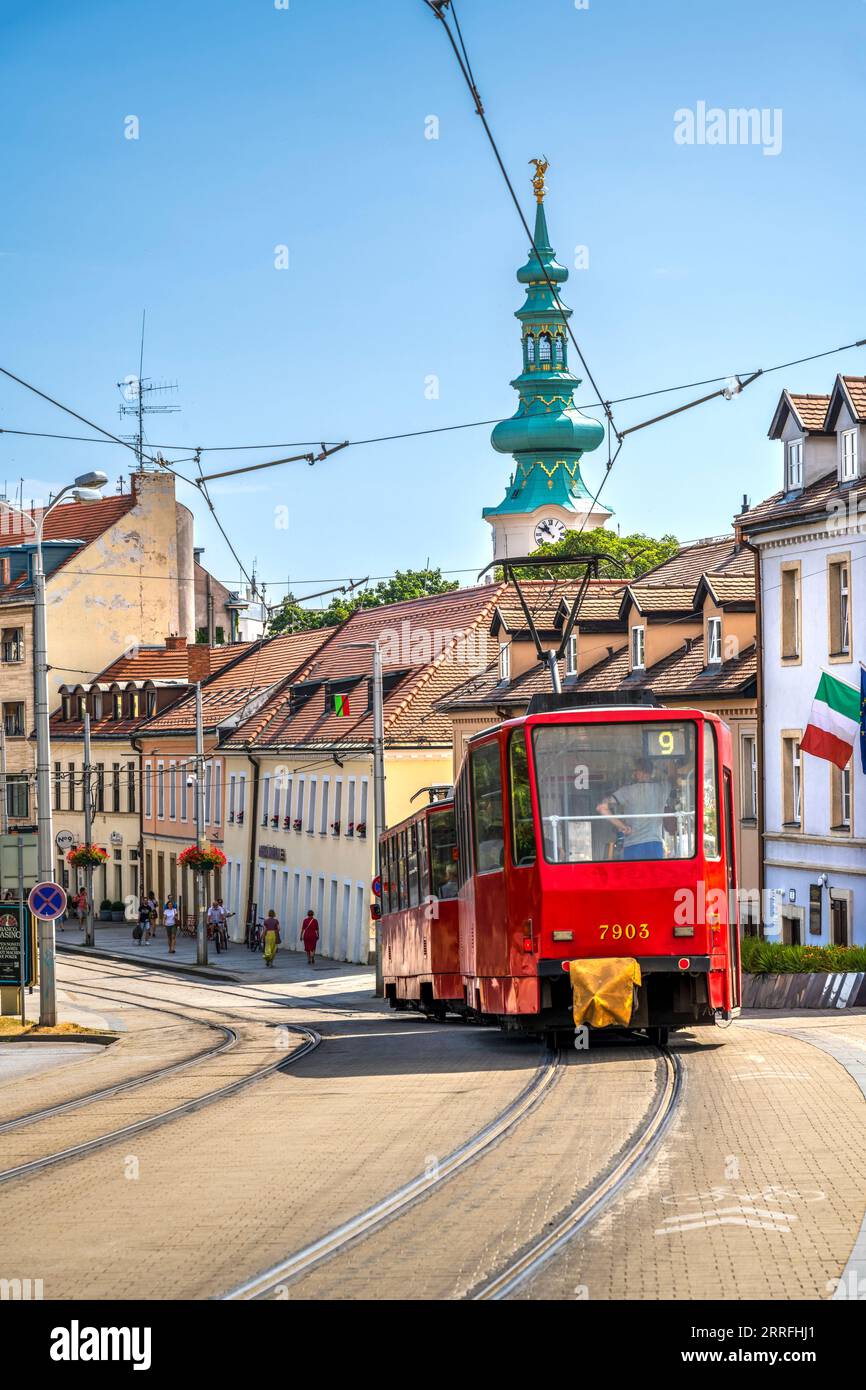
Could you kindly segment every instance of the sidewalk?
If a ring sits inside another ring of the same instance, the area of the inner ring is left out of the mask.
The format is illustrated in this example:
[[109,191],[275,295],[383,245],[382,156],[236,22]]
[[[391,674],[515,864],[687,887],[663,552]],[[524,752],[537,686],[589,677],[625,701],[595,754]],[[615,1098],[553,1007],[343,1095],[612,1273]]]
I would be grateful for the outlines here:
[[131,961],[146,968],[197,975],[206,979],[230,981],[267,981],[272,984],[289,983],[310,989],[317,993],[356,994],[363,999],[370,999],[375,992],[375,970],[370,967],[318,957],[314,968],[308,965],[305,953],[282,947],[278,950],[273,967],[266,967],[261,952],[252,952],[241,943],[230,942],[228,951],[217,954],[214,942],[208,942],[208,965],[200,968],[196,962],[196,939],[178,934],[176,941],[176,953],[169,956],[164,928],[160,927],[147,946],[132,939],[132,926],[128,923],[96,923],[94,948],[84,948],[84,935],[75,923],[66,923],[64,930],[55,932],[60,963],[65,947],[81,948],[81,954],[93,957],[100,955]]

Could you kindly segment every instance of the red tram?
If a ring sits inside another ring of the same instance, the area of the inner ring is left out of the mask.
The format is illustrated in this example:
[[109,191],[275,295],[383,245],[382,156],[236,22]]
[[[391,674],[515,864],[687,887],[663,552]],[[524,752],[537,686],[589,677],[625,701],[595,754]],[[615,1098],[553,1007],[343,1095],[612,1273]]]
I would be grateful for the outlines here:
[[[571,1029],[582,1017],[641,1029],[661,1043],[671,1027],[700,1027],[739,1013],[740,991],[731,735],[723,720],[708,712],[650,706],[567,707],[562,696],[536,697],[529,714],[483,731],[472,738],[456,784],[453,811],[443,805],[425,810],[456,818],[458,896],[455,926],[453,900],[441,900],[417,816],[386,834],[391,893],[383,905],[384,975],[388,997],[433,1013],[451,1010],[498,1021],[503,1028],[549,1033]],[[595,1006],[606,988],[615,993],[626,981],[628,997],[626,1014],[599,1014]],[[595,1000],[582,1016],[577,999]],[[434,900],[423,904],[422,886]]]

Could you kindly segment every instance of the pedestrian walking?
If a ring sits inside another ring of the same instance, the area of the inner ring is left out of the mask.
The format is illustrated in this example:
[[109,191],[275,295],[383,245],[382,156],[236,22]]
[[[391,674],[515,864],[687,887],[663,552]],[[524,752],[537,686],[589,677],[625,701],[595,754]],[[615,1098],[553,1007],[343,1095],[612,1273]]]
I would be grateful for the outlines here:
[[308,908],[301,929],[301,938],[307,954],[308,962],[311,966],[315,966],[315,954],[316,946],[319,936],[319,925],[312,909]]
[[147,900],[140,902],[137,925],[133,930],[133,936],[140,947],[143,944],[149,944],[150,926],[150,908]]
[[85,919],[87,914],[88,906],[88,900],[86,890],[81,887],[74,900],[74,906],[79,927],[79,929],[83,929]]
[[149,941],[151,935],[155,936],[158,923],[159,911],[158,901],[154,895],[152,890],[149,890],[147,902],[149,913],[149,927],[147,939]]
[[165,926],[168,945],[168,954],[176,954],[176,938],[178,919],[178,910],[171,896],[169,896],[164,906],[163,913],[163,921]]
[[272,967],[277,948],[281,940],[280,925],[273,908],[271,908],[263,924],[264,944],[264,959],[267,966]]

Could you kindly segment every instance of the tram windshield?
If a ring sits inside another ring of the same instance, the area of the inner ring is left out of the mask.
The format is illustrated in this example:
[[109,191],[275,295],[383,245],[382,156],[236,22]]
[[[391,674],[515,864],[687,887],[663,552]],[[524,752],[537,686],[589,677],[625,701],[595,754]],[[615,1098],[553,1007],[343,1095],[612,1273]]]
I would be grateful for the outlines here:
[[536,728],[532,736],[545,859],[554,863],[693,858],[696,848],[696,724],[684,721],[667,724],[655,721],[550,725]]
[[431,813],[429,820],[430,838],[430,859],[431,881],[430,890],[434,897],[443,898],[457,897],[457,845],[455,816],[453,805],[445,809]]

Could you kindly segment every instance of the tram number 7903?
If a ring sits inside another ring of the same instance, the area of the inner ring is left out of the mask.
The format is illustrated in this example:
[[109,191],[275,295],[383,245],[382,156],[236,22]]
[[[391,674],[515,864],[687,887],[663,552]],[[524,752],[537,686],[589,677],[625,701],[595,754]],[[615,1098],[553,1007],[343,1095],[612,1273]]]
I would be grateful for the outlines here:
[[629,939],[646,939],[650,935],[648,923],[641,923],[636,925],[632,923],[623,924],[617,923],[604,923],[599,925],[600,936],[603,941],[609,932],[612,940]]

